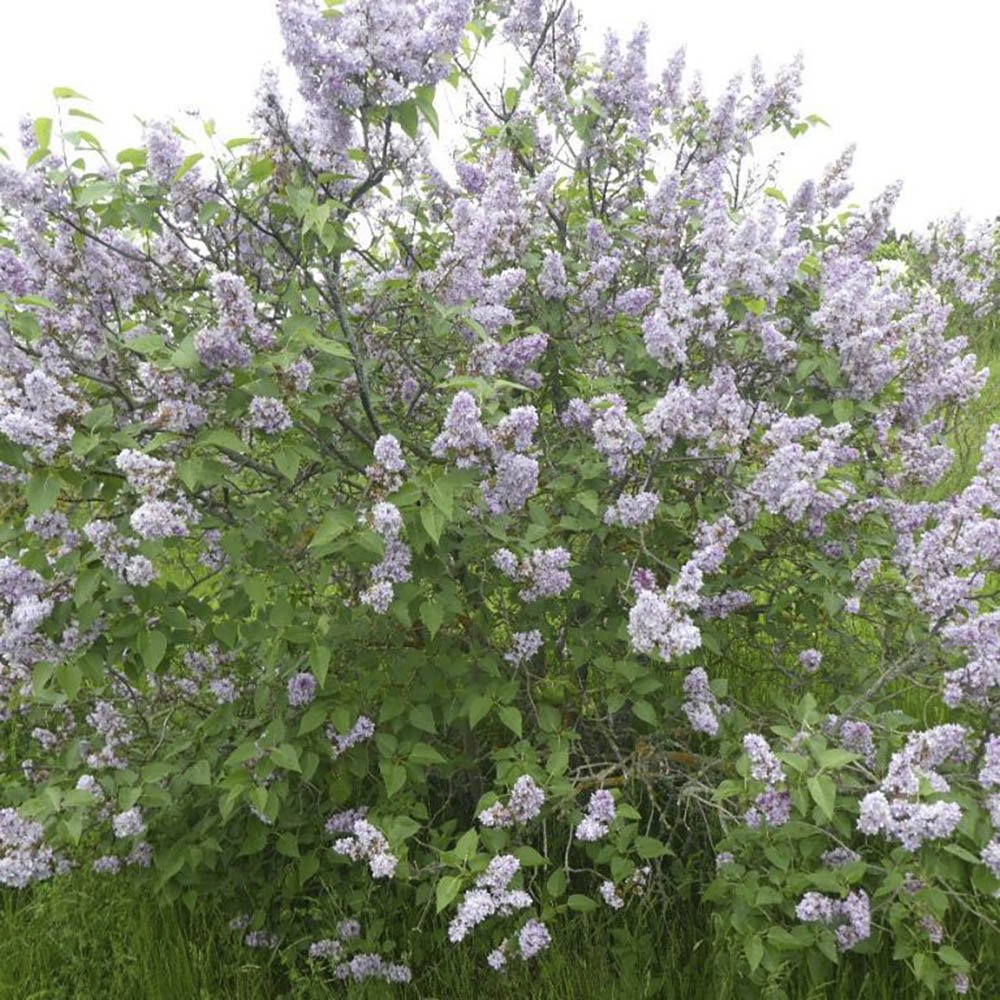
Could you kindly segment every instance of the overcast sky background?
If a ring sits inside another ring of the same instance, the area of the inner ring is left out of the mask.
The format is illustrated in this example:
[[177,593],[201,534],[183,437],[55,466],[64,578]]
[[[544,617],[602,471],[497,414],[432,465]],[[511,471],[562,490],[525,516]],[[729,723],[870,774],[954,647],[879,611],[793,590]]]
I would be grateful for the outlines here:
[[[1000,6],[965,0],[919,6],[894,0],[842,0],[837,9],[790,0],[714,0],[667,4],[648,0],[576,0],[591,30],[588,47],[597,51],[607,27],[628,35],[643,19],[651,26],[650,68],[656,75],[677,46],[687,46],[689,71],[699,69],[713,98],[735,72],[746,71],[757,53],[770,73],[801,50],[806,58],[802,111],[821,115],[830,125],[783,144],[782,184],[790,192],[804,177],[815,175],[849,143],[857,142],[855,200],[866,201],[898,177],[905,183],[895,217],[897,229],[923,229],[929,220],[959,211],[976,220],[1000,214],[1000,130],[998,126],[996,65]],[[106,125],[93,128],[113,150],[139,142],[140,128],[131,116],[173,117],[184,126],[186,108],[215,119],[223,136],[244,135],[262,65],[281,63],[281,42],[272,0],[170,0],[165,4],[136,0],[9,0],[0,10],[0,145],[16,148],[16,124],[22,114],[51,115],[53,86],[71,86],[88,95]]]

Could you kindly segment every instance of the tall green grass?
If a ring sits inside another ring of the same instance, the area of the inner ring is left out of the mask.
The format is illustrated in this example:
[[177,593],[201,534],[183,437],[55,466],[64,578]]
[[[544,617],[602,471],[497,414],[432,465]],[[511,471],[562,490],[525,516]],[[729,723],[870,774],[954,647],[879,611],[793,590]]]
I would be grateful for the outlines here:
[[[630,1000],[647,997],[686,1000],[738,1000],[755,995],[715,946],[711,917],[697,905],[649,914],[632,928],[602,914],[579,918],[564,927],[553,926],[555,946],[529,965],[513,963],[504,975],[491,972],[474,946],[449,946],[444,939],[432,962],[414,970],[414,982],[406,987],[379,985],[348,986],[288,955],[292,948],[274,954],[245,948],[210,904],[199,905],[192,913],[179,906],[162,907],[128,876],[96,876],[80,872],[18,894],[5,894],[0,919],[0,1000],[236,1000],[400,997],[424,1000],[503,1000],[514,997],[526,1000]],[[804,975],[783,992],[763,995],[794,1000],[903,1000],[918,996],[906,969],[884,956],[846,955],[835,979],[811,984]],[[1000,996],[1000,967],[977,970],[980,996]],[[971,929],[963,950],[987,962],[996,946]],[[616,952],[600,942],[616,941],[622,946]],[[401,926],[413,915],[397,914]]]

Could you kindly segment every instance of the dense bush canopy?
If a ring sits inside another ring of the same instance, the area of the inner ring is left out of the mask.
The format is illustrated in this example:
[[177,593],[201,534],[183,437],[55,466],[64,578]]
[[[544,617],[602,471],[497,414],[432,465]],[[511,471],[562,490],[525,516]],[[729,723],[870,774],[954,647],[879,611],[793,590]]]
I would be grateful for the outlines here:
[[[767,77],[759,65],[711,101],[676,54],[660,77],[649,77],[643,32],[592,59],[581,50],[578,19],[567,3],[370,0],[278,0],[281,25],[301,94],[290,104],[264,79],[251,138],[210,142],[206,157],[170,123],[148,123],[143,146],[112,155],[100,146],[81,95],[61,87],[62,132],[42,117],[24,127],[25,168],[0,167],[0,533],[0,683],[3,741],[0,883],[19,888],[81,865],[112,874],[133,866],[169,897],[222,899],[249,946],[298,948],[333,977],[406,981],[440,948],[472,949],[498,973],[546,949],[556,921],[600,908],[658,910],[679,880],[706,886],[732,961],[757,983],[777,986],[800,961],[820,980],[845,953],[889,948],[926,985],[967,989],[971,968],[948,931],[966,912],[995,923],[1000,867],[1000,617],[995,598],[1000,545],[1000,431],[990,431],[972,480],[948,479],[954,423],[987,378],[955,323],[993,307],[995,234],[949,222],[904,252],[885,243],[895,187],[863,209],[848,204],[850,154],[787,195],[752,154],[759,136],[816,125],[798,109],[799,65]],[[454,110],[451,147],[437,138],[443,93]],[[915,693],[937,691],[929,718],[914,717]],[[421,916],[405,928],[384,921],[394,907]]]

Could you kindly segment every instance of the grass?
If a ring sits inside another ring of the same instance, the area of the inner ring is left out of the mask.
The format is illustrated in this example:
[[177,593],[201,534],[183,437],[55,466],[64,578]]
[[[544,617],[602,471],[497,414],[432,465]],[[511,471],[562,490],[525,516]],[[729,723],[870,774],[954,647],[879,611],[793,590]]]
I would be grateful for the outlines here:
[[[529,1000],[629,1000],[647,998],[722,1000],[750,995],[713,946],[711,921],[700,907],[664,915],[662,923],[633,928],[648,959],[644,968],[630,968],[596,943],[606,939],[604,917],[585,918],[553,935],[559,944],[530,966],[516,964],[502,977],[487,971],[471,948],[442,948],[432,965],[417,970],[411,987],[347,987],[304,965],[290,966],[278,955],[246,949],[226,927],[225,920],[206,905],[191,912],[180,906],[162,907],[127,876],[97,876],[79,872],[20,894],[5,894],[0,919],[0,1000],[258,1000],[281,997],[308,1000],[337,996],[365,999],[387,996],[433,1000],[525,998]],[[847,956],[835,981],[812,984],[803,979],[789,986],[788,1000],[902,1000],[917,996],[906,969],[882,956]],[[990,942],[982,940],[979,951],[988,951]]]

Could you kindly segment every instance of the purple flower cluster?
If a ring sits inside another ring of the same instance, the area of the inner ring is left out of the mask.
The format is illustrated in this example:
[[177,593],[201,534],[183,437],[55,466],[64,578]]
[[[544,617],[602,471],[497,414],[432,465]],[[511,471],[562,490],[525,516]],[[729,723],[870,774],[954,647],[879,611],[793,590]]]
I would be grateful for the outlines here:
[[333,745],[332,751],[334,758],[338,756],[359,743],[369,739],[374,735],[375,726],[371,719],[364,715],[360,715],[346,735],[339,734],[330,726],[327,730],[327,735]]
[[869,937],[871,923],[869,898],[863,889],[850,893],[844,900],[837,900],[815,892],[807,892],[796,906],[796,914],[802,922],[822,923],[833,927],[839,951],[845,951]]
[[798,656],[798,662],[807,673],[814,673],[820,666],[822,659],[822,654],[818,649],[810,648],[800,652]]
[[293,424],[290,414],[282,401],[273,397],[254,396],[249,404],[248,418],[250,426],[269,435],[274,435],[291,428]]
[[791,801],[788,791],[779,790],[776,786],[785,781],[786,775],[780,762],[771,750],[766,740],[758,734],[749,733],[743,737],[743,746],[748,758],[750,775],[755,780],[764,782],[767,786],[755,799],[753,804],[743,817],[748,827],[755,829],[765,822],[770,826],[780,826],[789,820]]
[[335,961],[339,960],[343,952],[343,945],[341,941],[334,939],[322,939],[311,943],[308,952],[310,958],[323,958]]
[[512,635],[511,647],[504,655],[504,660],[518,666],[528,661],[542,648],[543,640],[540,630],[530,630],[522,632],[517,632]]
[[112,824],[115,837],[121,839],[143,835],[146,830],[146,825],[141,811],[138,807],[134,807],[113,817]]
[[580,841],[587,842],[594,842],[603,838],[608,832],[616,816],[616,808],[611,792],[604,789],[599,789],[591,794],[588,804],[587,812],[575,829],[575,838]]
[[628,416],[625,400],[616,393],[593,398],[587,405],[592,418],[589,424],[596,450],[607,459],[610,474],[617,479],[624,476],[629,458],[641,451],[645,443],[642,435]]
[[293,675],[289,680],[287,686],[287,697],[289,706],[297,708],[310,704],[314,699],[317,685],[315,677],[310,672],[300,672]]
[[340,833],[350,833],[353,829],[354,823],[367,817],[368,808],[364,806],[352,809],[343,810],[330,816],[325,824],[325,830],[327,834],[332,835]]
[[863,833],[870,835],[882,833],[896,840],[908,851],[916,851],[925,841],[945,839],[953,833],[962,819],[962,811],[958,804],[942,800],[931,803],[921,803],[902,798],[888,799],[881,790],[867,794],[861,801],[857,829]]
[[333,846],[334,852],[348,857],[355,862],[367,861],[372,878],[379,879],[392,878],[399,862],[395,855],[390,851],[388,842],[382,833],[365,819],[359,819],[354,822],[352,829],[353,836],[338,839]]
[[493,564],[510,578],[525,584],[519,593],[520,598],[527,603],[545,597],[557,597],[570,587],[572,580],[568,570],[570,555],[566,549],[558,547],[551,549],[535,549],[519,563],[513,553],[506,549],[500,549],[493,556]]
[[681,706],[694,730],[712,736],[718,734],[720,715],[725,713],[726,707],[720,704],[710,689],[708,676],[703,668],[697,667],[690,671],[683,682],[683,690],[687,697]]
[[461,390],[453,399],[445,419],[442,431],[432,443],[431,452],[437,458],[452,458],[458,468],[474,467],[481,464],[483,454],[491,448],[489,436],[480,419],[479,407],[471,393]]
[[379,955],[372,953],[361,953],[353,956],[350,960],[335,967],[334,976],[343,981],[350,980],[357,983],[370,979],[379,979],[388,983],[409,983],[412,978],[412,971],[409,966],[387,962]]
[[22,818],[14,808],[2,808],[0,812],[0,884],[21,890],[33,882],[45,880],[53,876],[58,870],[58,860],[51,849],[43,843],[44,829],[39,823]]
[[518,942],[521,958],[526,961],[534,957],[551,944],[551,935],[544,924],[534,919],[529,919],[522,927],[518,933]]
[[486,827],[509,827],[517,823],[527,823],[538,816],[545,801],[545,795],[543,791],[529,775],[522,775],[516,780],[506,804],[499,801],[481,812],[478,817],[480,823]]
[[448,928],[449,942],[459,943],[478,925],[494,915],[506,916],[532,905],[532,897],[522,890],[512,890],[508,887],[520,868],[520,862],[513,855],[498,855],[491,860],[485,872],[476,879],[475,887],[466,891]]
[[174,466],[172,462],[161,460],[136,450],[126,449],[118,454],[115,461],[116,466],[125,476],[126,480],[131,488],[146,498],[154,498],[159,497],[171,488],[174,472]]
[[394,584],[406,582],[411,579],[410,567],[412,552],[409,546],[399,538],[403,528],[402,515],[393,504],[384,501],[375,504],[371,514],[373,529],[383,538],[384,550],[382,560],[371,569],[372,585],[359,595],[360,602],[371,606],[377,613],[386,613],[394,595]]
[[626,902],[625,895],[642,896],[646,890],[652,870],[649,865],[638,869],[619,887],[609,880],[604,881],[599,888],[599,893],[606,905],[613,909],[618,910],[624,908]]
[[616,502],[605,511],[604,522],[609,525],[616,524],[626,527],[639,527],[648,523],[654,518],[661,499],[657,493],[644,491],[636,494],[624,494],[618,498]]

